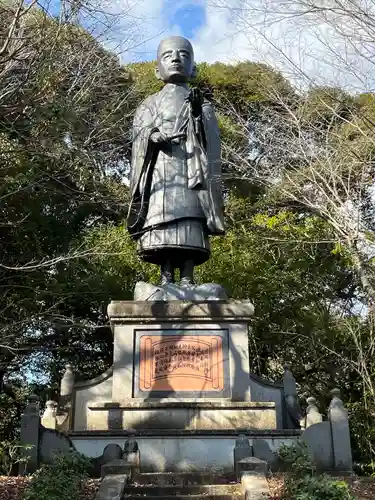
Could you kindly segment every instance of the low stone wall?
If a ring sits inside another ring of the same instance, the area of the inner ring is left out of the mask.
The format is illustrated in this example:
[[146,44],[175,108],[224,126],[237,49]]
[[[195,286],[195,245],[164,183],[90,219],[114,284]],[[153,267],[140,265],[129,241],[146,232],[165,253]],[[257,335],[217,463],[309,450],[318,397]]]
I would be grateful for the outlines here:
[[[220,433],[216,431],[208,432],[171,431],[169,433],[145,432],[137,431],[136,438],[140,452],[142,472],[169,472],[210,471],[214,469],[228,473],[234,471],[233,453],[238,435],[237,431]],[[84,432],[71,432],[70,437],[77,451],[91,457],[99,457],[103,452],[104,447],[110,443],[116,443],[122,447],[127,437],[124,433]],[[254,446],[255,450],[264,448],[275,453],[281,444],[291,444],[299,438],[301,432],[295,431],[245,431],[250,442],[253,446],[256,442],[261,446]]]

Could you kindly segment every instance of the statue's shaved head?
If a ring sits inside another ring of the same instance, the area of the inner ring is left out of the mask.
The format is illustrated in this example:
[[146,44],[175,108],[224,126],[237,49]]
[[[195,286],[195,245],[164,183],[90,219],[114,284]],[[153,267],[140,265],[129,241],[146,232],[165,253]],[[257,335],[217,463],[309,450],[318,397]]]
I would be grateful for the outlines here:
[[177,36],[172,36],[161,41],[158,48],[157,60],[156,76],[165,82],[186,83],[191,79],[195,72],[194,57],[194,52],[190,41],[183,37]]
[[194,60],[194,51],[192,45],[189,40],[183,37],[179,36],[171,36],[161,41],[159,45],[157,54],[158,60],[166,50],[183,49],[188,50]]

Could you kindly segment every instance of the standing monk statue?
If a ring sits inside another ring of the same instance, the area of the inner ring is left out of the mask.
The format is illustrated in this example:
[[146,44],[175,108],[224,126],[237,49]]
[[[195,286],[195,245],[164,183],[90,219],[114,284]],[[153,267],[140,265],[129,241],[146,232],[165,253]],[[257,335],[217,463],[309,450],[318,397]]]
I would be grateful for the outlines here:
[[136,241],[139,254],[144,261],[159,265],[161,269],[161,284],[174,283],[176,269],[180,269],[180,286],[185,287],[193,286],[193,268],[207,261],[210,255],[209,235],[218,235],[224,232],[223,203],[221,185],[220,139],[218,125],[212,105],[201,97],[199,90],[189,88],[188,83],[195,73],[194,55],[191,43],[185,38],[174,36],[162,41],[158,47],[156,76],[165,82],[164,89],[148,98],[137,108],[133,126],[133,145],[130,183],[131,197],[128,219],[128,231]]

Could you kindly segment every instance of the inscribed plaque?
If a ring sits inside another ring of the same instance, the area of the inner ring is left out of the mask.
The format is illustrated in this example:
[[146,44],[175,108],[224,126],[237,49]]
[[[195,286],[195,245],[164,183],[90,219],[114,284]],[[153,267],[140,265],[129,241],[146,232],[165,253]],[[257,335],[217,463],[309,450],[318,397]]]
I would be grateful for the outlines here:
[[217,393],[218,397],[224,397],[223,393],[226,379],[227,345],[226,338],[222,331],[218,332],[214,331],[191,334],[174,334],[170,331],[166,332],[138,331],[138,371],[137,389],[142,393],[164,393],[165,395],[177,393],[190,393],[197,397],[207,394]]

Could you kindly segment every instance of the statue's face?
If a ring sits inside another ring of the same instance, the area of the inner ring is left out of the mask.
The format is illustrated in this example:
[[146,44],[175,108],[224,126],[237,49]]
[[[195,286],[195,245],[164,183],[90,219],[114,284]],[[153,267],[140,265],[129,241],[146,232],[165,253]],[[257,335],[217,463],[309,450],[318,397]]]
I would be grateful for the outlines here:
[[194,56],[192,47],[189,41],[181,37],[170,37],[160,43],[158,51],[158,64],[156,72],[157,76],[165,82],[187,82],[192,77],[194,70]]

